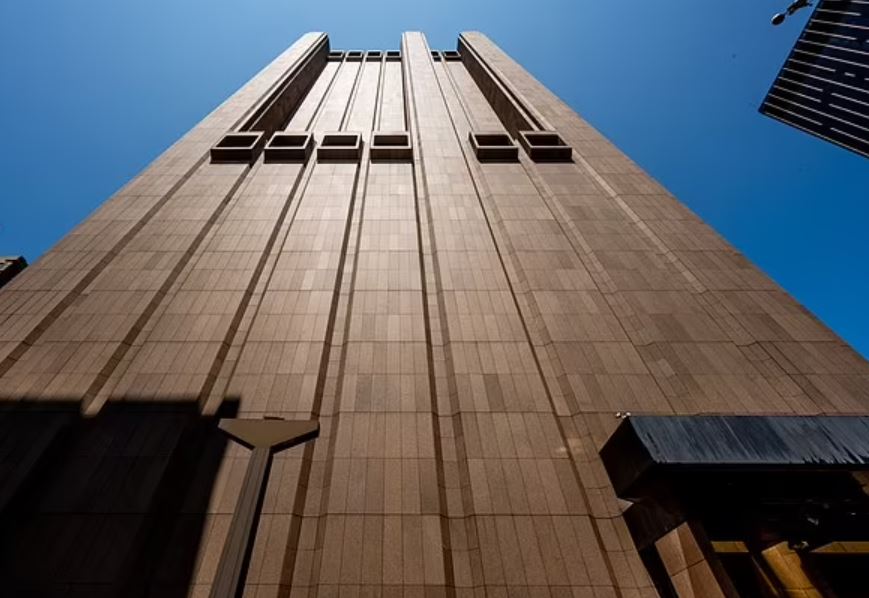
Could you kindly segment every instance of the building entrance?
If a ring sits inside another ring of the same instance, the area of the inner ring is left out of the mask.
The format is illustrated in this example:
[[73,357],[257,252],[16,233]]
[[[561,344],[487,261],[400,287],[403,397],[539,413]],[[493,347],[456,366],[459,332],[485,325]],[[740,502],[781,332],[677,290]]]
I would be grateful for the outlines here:
[[632,502],[624,516],[643,560],[662,596],[852,597],[869,595],[866,581],[869,564],[869,478],[866,472],[867,417],[641,416],[625,420],[600,452],[619,497]]

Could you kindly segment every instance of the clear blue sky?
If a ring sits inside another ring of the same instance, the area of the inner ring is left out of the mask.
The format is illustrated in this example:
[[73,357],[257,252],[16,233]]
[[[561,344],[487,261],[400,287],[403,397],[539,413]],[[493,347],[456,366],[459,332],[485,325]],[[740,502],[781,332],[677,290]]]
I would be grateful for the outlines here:
[[364,1],[182,0],[3,0],[0,4],[0,122],[3,139],[0,160],[0,254],[23,254],[32,261],[306,30],[327,31],[335,48],[397,48],[401,30],[423,30],[434,48],[454,48],[458,31],[476,29],[486,33],[818,316],[865,355],[869,355],[869,241],[869,161],[761,116],[756,109],[808,16],[808,10],[776,29],[769,26],[770,15],[786,6],[788,0],[634,0]]

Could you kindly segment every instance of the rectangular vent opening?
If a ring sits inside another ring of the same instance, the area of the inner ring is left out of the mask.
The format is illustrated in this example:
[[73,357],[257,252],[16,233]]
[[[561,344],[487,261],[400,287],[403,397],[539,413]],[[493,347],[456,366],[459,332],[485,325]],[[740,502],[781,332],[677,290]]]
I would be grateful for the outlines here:
[[0,257],[0,287],[2,287],[16,276],[28,266],[27,262],[23,256],[7,256],[3,257]]
[[534,161],[541,162],[564,162],[572,160],[572,148],[563,140],[559,134],[553,131],[519,131],[519,138],[520,143],[528,154]]
[[507,134],[499,133],[473,133],[474,137],[479,145],[484,146],[512,146],[513,144],[512,140]]
[[317,155],[319,160],[338,160],[353,161],[358,160],[361,154],[361,133],[343,132],[324,133],[317,150]]
[[363,61],[364,52],[360,51],[350,51],[346,53],[346,60],[351,61]]
[[341,51],[333,51],[329,52],[328,57],[327,56],[328,61],[339,61],[343,60],[345,52]]
[[358,145],[359,139],[359,133],[335,133],[333,134],[325,134],[321,144],[327,147],[347,147],[355,145]]
[[383,55],[383,51],[368,51],[366,54],[366,61],[378,61],[382,59]]
[[401,131],[397,132],[374,132],[371,137],[370,154],[372,161],[406,161],[412,159],[412,148],[410,134],[406,131]]
[[387,51],[386,54],[386,61],[400,61],[401,59],[401,52],[399,51]]
[[461,54],[457,51],[444,51],[440,53],[442,54],[443,60],[448,61],[461,61]]
[[431,51],[431,55],[433,60],[436,61],[441,61],[441,57],[440,52],[436,51]]
[[307,160],[313,149],[314,143],[312,134],[308,132],[276,132],[269,141],[266,146],[264,152],[264,161],[268,163],[293,162],[303,162]]
[[261,135],[260,133],[231,133],[226,135],[217,143],[215,147],[222,148],[235,148],[239,149],[246,148],[253,148]]
[[510,136],[505,133],[499,132],[472,132],[469,133],[469,140],[476,156],[480,162],[509,162],[518,160],[518,148]]
[[232,132],[225,135],[210,150],[211,163],[253,163],[258,155],[263,143],[263,132]]

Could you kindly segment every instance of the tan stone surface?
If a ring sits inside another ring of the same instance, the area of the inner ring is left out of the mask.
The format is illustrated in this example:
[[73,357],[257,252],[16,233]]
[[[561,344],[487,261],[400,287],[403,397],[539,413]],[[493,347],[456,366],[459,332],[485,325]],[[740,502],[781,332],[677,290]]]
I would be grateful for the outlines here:
[[[287,131],[360,132],[365,143],[359,162],[216,164],[207,161],[208,147],[237,126],[320,37],[310,33],[296,43],[0,293],[0,393],[6,402],[67,400],[93,416],[111,405],[174,401],[214,414],[228,397],[237,400],[241,417],[319,418],[322,434],[314,443],[275,456],[247,577],[246,596],[495,597],[655,596],[596,452],[617,423],[614,413],[866,413],[869,402],[869,364],[480,33],[463,33],[462,42],[507,87],[530,119],[556,131],[574,148],[573,163],[534,163],[522,150],[516,163],[478,163],[468,143],[469,131],[505,131],[502,104],[492,103],[464,61],[433,61],[423,34],[403,35],[401,61],[325,61],[314,85],[285,126]],[[247,464],[248,451],[230,444],[198,516],[204,521],[198,553],[191,558],[191,594],[207,596]],[[681,595],[713,595],[711,571],[684,541],[663,554]],[[370,162],[366,142],[374,131],[410,131],[413,162]],[[93,455],[96,464],[110,461],[111,450]]]

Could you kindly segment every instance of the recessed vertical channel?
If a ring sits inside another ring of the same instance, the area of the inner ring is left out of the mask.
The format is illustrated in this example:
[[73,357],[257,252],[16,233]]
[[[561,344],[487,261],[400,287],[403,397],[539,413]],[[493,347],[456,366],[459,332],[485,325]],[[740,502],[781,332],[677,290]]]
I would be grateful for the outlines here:
[[322,107],[333,84],[341,66],[341,61],[329,60],[324,68],[320,76],[303,102],[284,128],[287,131],[309,131],[314,119]]
[[[243,165],[206,165],[207,147],[218,142],[223,134],[241,125],[260,101],[268,97],[325,40],[322,34],[307,35],[201,123],[195,132],[176,144],[121,191],[55,249],[42,272],[51,271],[51,264],[64,264],[63,270],[50,275],[64,281],[62,292],[56,289],[44,297],[40,290],[17,286],[30,294],[26,302],[33,307],[8,338],[1,355],[0,375],[6,375],[4,389],[13,389],[17,400],[27,395],[70,398],[93,397],[102,390],[146,321],[150,319],[167,291],[225,206],[224,201],[247,171]],[[164,382],[178,393],[179,386],[160,375],[150,380],[148,392],[155,393]],[[177,213],[184,212],[187,218],[182,232]],[[47,332],[52,342],[39,341]],[[113,317],[100,317],[107,309]],[[174,227],[175,234],[166,233],[168,227]],[[122,298],[126,292],[136,300]]]
[[[270,270],[268,281],[262,290],[258,309],[250,317],[249,329],[226,389],[226,395],[247,397],[238,415],[254,418],[318,419],[330,364],[332,336],[337,315],[337,297],[342,284],[343,267],[358,174],[357,164],[321,163],[312,159],[290,209]],[[300,544],[305,532],[305,520],[300,515],[310,494],[320,495],[320,488],[312,489],[312,480],[323,480],[323,463],[314,461],[311,447],[274,457],[268,492],[275,492],[276,503],[264,502],[261,526],[269,526],[269,533],[258,533],[246,582],[247,591],[257,591],[257,587],[294,584],[297,563],[306,563],[308,545]],[[327,66],[336,70],[330,84],[319,86],[324,96],[315,106],[302,107],[306,112],[288,126],[306,127],[319,140],[325,131],[339,129],[355,89],[362,62],[330,62]],[[279,546],[283,559],[275,561],[268,546]],[[322,423],[325,438],[330,434],[328,417]],[[279,169],[300,165],[267,165]],[[313,111],[313,121],[302,120]],[[241,460],[246,456],[233,453],[232,457]],[[282,505],[293,505],[289,513]],[[274,480],[281,480],[272,491]],[[305,586],[304,575],[298,585]]]
[[[106,400],[119,400],[147,393],[148,381],[161,380],[156,392],[164,397],[186,395],[195,401],[210,395],[233,337],[262,274],[271,248],[275,242],[288,208],[288,200],[303,174],[300,167],[281,168],[257,163],[237,190],[226,200],[219,219],[190,256],[184,269],[179,271],[173,284],[161,294],[161,305],[155,306],[153,318],[138,331],[138,343],[128,343],[127,357],[119,363],[102,387],[92,386],[87,412],[95,414]],[[258,119],[276,128],[279,114],[294,113],[304,99],[299,95],[310,89],[325,64],[325,42],[268,98],[261,103]],[[157,364],[151,357],[156,354],[174,355],[171,365]],[[220,277],[213,276],[216,264],[224,264]],[[246,259],[230,260],[231,255],[244,255]],[[185,356],[197,355],[195,362]],[[276,181],[277,172],[284,176]]]
[[388,60],[384,63],[383,86],[379,108],[380,114],[376,129],[382,131],[404,131],[407,127],[404,107],[405,101],[402,77],[402,70],[403,66],[401,61],[392,61]]

